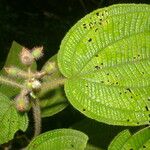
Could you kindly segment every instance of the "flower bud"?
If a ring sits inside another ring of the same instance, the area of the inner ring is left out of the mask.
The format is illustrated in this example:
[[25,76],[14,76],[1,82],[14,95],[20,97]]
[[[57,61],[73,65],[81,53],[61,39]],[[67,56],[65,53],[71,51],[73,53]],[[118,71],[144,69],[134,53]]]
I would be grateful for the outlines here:
[[24,48],[23,48],[20,55],[21,62],[26,65],[30,65],[34,62],[34,58],[28,49]]
[[4,68],[6,72],[6,73],[13,76],[17,76],[17,75],[19,71],[19,69],[14,67],[6,67]]
[[56,62],[47,62],[45,66],[44,65],[43,70],[48,74],[49,74],[55,71],[57,66],[56,67]]
[[35,60],[36,58],[36,60],[42,57],[43,55],[43,46],[39,47],[35,47],[33,48],[32,53],[31,53]]
[[40,81],[35,79],[36,78],[33,78],[29,80],[29,82],[28,80],[26,84],[27,88],[31,90],[38,91],[41,89],[41,85]]
[[18,95],[15,99],[15,103],[16,109],[20,112],[25,112],[29,110],[29,98],[26,96]]

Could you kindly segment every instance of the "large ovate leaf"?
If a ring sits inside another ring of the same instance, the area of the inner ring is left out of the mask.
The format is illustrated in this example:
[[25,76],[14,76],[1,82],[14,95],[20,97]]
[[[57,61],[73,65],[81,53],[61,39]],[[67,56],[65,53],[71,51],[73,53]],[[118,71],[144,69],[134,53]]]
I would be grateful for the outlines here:
[[26,113],[24,113],[22,114],[17,111],[14,105],[13,101],[12,101],[7,97],[1,93],[0,94],[0,144],[6,143],[7,142],[12,139],[13,139],[15,133],[19,130],[25,131],[27,129],[28,125],[28,118]]
[[51,131],[42,134],[35,138],[29,145],[27,149],[30,150],[63,150],[85,150],[83,149],[87,146],[86,145],[88,138],[85,134],[79,131],[70,129],[59,129]]
[[97,10],[89,14],[82,19],[70,30],[62,41],[58,55],[58,61],[59,67],[64,76],[68,78],[65,84],[65,91],[68,99],[74,107],[87,116],[101,122],[117,125],[128,125],[135,126],[149,124],[150,116],[150,51],[150,6],[143,4],[120,4]]
[[114,140],[113,140],[109,146],[108,150],[141,150],[145,149],[149,150],[150,146],[149,148],[150,142],[150,127],[146,127],[148,128],[145,128],[139,131],[133,135],[131,136],[130,132],[127,130],[123,131],[116,136]]
[[[19,56],[21,51],[23,47],[24,46],[22,46],[16,42],[15,41],[13,42],[8,55],[4,66],[3,68],[5,67],[9,67],[12,66],[17,67],[24,70],[27,70],[27,67],[21,63]],[[14,97],[19,91],[20,90],[13,87],[6,85],[2,85],[4,84],[0,85],[0,92],[8,96],[9,97]],[[34,62],[31,67],[32,70],[36,70],[36,62]],[[2,69],[0,73],[0,75],[5,75],[5,76],[7,75],[4,70]],[[23,81],[19,79],[17,79],[15,77],[15,81],[16,80],[19,82]]]
[[[40,99],[41,113],[42,117],[48,117],[53,115],[61,111],[67,107],[68,106],[68,102],[65,96],[64,91],[61,87],[56,88],[58,89],[54,89],[42,88],[40,93],[38,95]],[[44,71],[44,67],[49,63],[54,62],[56,63],[56,71],[55,69],[54,73],[49,73],[51,74],[46,76],[42,79],[44,84],[51,84],[51,81],[57,80],[57,79],[62,77],[62,75],[59,70],[57,64],[57,55],[55,55],[49,59],[45,64],[42,69],[42,71]]]

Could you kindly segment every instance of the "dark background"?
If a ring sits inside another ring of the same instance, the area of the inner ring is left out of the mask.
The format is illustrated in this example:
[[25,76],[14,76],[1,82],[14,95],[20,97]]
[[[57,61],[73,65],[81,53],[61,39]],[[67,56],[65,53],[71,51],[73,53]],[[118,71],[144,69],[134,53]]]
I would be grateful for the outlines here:
[[[1,69],[6,59],[8,53],[11,46],[12,41],[16,40],[15,41],[24,46],[30,48],[43,45],[45,54],[43,58],[38,63],[40,68],[45,61],[58,51],[61,41],[65,35],[68,30],[80,19],[88,13],[98,8],[108,6],[117,3],[145,3],[149,4],[150,0],[0,0],[0,67]],[[49,118],[42,119],[43,127],[43,132],[53,129],[57,128],[68,127],[74,123],[84,118],[84,116],[70,106],[61,112]],[[18,149],[23,146],[27,144],[27,141],[25,144],[25,139],[23,139],[21,144],[21,140],[17,140],[13,142],[15,149]],[[32,129],[32,122],[27,132],[28,137],[33,134]]]
[[98,8],[108,6],[117,3],[150,3],[150,0],[0,0],[0,67],[3,65],[7,55],[12,42],[14,40],[20,44],[29,48],[40,45],[43,45],[45,50],[45,55],[39,64],[42,64],[49,58],[59,50],[59,46],[62,39],[66,33],[72,26],[74,23],[93,10]]

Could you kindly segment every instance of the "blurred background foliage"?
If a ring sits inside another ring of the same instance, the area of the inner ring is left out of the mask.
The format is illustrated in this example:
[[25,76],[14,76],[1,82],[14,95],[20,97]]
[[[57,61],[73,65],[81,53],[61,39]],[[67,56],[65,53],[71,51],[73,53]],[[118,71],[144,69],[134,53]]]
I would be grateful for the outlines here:
[[[14,40],[25,47],[32,48],[35,46],[39,46],[43,45],[45,54],[43,58],[38,62],[38,68],[41,68],[44,63],[59,50],[59,48],[61,41],[69,29],[80,19],[88,13],[96,9],[114,4],[121,3],[145,3],[150,4],[150,0],[11,0],[0,0],[0,68],[2,68],[6,59],[8,53],[12,43]],[[42,120],[43,126],[43,132],[54,129],[59,128],[65,128],[72,127],[77,129],[88,133],[90,130],[94,133],[93,129],[90,126],[86,132],[87,129],[83,129],[84,125],[83,123],[79,124],[85,119],[85,117],[69,105],[66,109],[59,113],[51,117],[45,118]],[[28,138],[32,137],[33,132],[31,132],[33,129],[32,121],[31,120],[29,128],[27,131],[27,137],[21,133],[17,133],[16,136],[17,140],[11,142],[15,149],[19,149],[20,147],[25,146],[28,142]],[[107,125],[99,124],[97,122],[95,126],[102,126],[107,130],[111,131],[105,136],[108,137],[106,142],[100,141],[104,144],[97,143],[94,145],[106,148],[108,144],[111,140],[120,130],[125,128],[115,127],[114,133],[113,131],[114,127],[111,127]],[[86,120],[86,124],[91,123],[90,119]],[[76,126],[72,124],[79,122]],[[29,115],[31,119],[33,115]],[[103,135],[101,134],[98,135],[101,136]],[[104,138],[101,137],[101,140]],[[92,143],[94,143],[91,139]]]

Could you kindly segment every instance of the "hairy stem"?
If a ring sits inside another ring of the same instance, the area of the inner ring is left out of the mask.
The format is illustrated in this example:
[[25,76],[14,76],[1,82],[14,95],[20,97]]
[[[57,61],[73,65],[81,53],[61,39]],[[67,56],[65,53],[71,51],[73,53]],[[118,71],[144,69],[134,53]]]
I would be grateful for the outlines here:
[[25,88],[24,86],[12,80],[11,80],[8,78],[1,76],[0,77],[0,83],[1,83],[12,86],[18,88],[22,89]]
[[61,85],[65,85],[64,84],[66,80],[66,78],[57,78],[59,79],[55,79],[49,82],[44,83],[41,88],[41,91],[38,96],[41,97],[42,96],[49,91],[58,87]]
[[40,134],[41,130],[41,115],[40,104],[38,99],[32,99],[31,103],[32,102],[33,115],[35,124],[34,125],[34,137],[35,137]]

